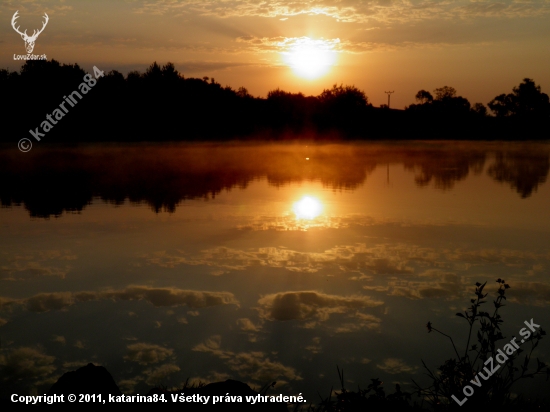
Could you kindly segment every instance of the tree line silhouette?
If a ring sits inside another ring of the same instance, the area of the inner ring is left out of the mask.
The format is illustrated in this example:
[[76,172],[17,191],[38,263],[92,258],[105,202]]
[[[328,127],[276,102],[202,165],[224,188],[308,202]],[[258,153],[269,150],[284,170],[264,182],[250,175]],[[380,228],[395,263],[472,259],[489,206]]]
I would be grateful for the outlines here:
[[[267,98],[252,97],[244,86],[236,90],[228,86],[223,87],[213,78],[188,78],[177,71],[171,62],[161,66],[155,62],[143,73],[134,70],[125,75],[113,69],[97,79],[97,85],[72,108],[44,139],[50,141],[184,141],[256,137],[274,139],[309,137],[375,139],[503,139],[520,140],[547,139],[550,116],[550,99],[533,80],[526,78],[508,94],[498,95],[485,106],[481,103],[472,104],[447,85],[434,90],[434,94],[422,89],[416,95],[416,103],[401,110],[373,107],[365,93],[354,86],[335,85],[315,97],[276,89],[269,92]],[[23,137],[33,138],[28,131],[37,127],[78,87],[86,73],[78,64],[61,64],[53,59],[49,61],[27,61],[18,72],[0,69],[0,92],[2,96],[3,132],[0,141],[17,141]]]
[[54,147],[48,150],[33,150],[23,156],[17,149],[0,151],[0,207],[23,205],[31,217],[45,218],[61,216],[64,212],[80,212],[98,198],[107,203],[121,205],[126,201],[147,204],[156,213],[162,211],[173,212],[184,200],[214,198],[222,192],[236,188],[245,188],[253,181],[265,178],[271,186],[282,187],[293,182],[316,181],[333,190],[354,190],[363,185],[377,168],[392,164],[399,164],[411,173],[411,178],[418,187],[432,186],[440,190],[449,190],[472,175],[486,174],[491,180],[508,186],[522,198],[533,196],[546,181],[550,170],[550,153],[546,145],[529,143],[507,145],[487,143],[466,144],[459,148],[454,142],[424,145],[414,143],[397,145],[359,144],[328,144],[308,146],[291,144],[244,144],[228,145],[213,142],[201,144],[118,144],[114,146],[95,145],[80,147]]

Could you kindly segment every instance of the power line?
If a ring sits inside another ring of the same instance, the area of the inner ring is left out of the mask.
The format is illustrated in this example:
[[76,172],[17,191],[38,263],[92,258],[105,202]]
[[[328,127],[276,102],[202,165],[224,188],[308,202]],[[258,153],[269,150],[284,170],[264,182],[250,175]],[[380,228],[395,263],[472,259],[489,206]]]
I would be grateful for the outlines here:
[[390,108],[390,100],[391,94],[395,93],[393,92],[395,91],[385,91],[386,94],[388,94],[388,108]]

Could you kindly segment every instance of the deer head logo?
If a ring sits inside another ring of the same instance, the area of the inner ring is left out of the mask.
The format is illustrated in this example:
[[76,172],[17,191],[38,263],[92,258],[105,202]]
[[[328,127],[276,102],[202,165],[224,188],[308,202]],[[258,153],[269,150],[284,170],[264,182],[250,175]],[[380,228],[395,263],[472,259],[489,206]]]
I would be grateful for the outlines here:
[[40,33],[44,30],[49,20],[49,18],[47,14],[44,15],[45,20],[43,23],[43,27],[39,30],[34,30],[33,35],[28,37],[26,29],[25,32],[18,31],[20,26],[16,27],[16,19],[19,18],[17,10],[12,17],[12,26],[15,31],[20,34],[22,38],[25,42],[25,46],[28,53],[32,53],[35,45],[35,42]]

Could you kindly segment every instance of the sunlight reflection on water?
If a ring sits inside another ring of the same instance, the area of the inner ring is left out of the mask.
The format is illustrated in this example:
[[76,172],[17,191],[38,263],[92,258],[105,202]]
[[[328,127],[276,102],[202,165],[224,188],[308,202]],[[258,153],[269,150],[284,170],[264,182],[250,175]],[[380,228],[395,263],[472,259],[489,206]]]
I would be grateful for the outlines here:
[[301,219],[312,220],[321,215],[323,210],[323,206],[321,202],[316,198],[309,196],[304,196],[301,200],[295,203],[293,207],[294,212],[296,215],[297,219]]
[[[448,358],[448,347],[425,329],[428,320],[460,341],[466,326],[455,314],[465,309],[476,282],[489,281],[486,290],[494,297],[497,277],[509,282],[503,330],[508,337],[529,318],[546,327],[550,322],[549,234],[550,186],[546,183],[550,170],[550,146],[538,144],[412,142],[391,144],[277,145],[132,145],[34,150],[26,157],[0,150],[0,338],[0,380],[13,386],[0,386],[0,393],[43,391],[63,373],[92,361],[106,365],[125,394],[146,391],[155,382],[182,387],[187,378],[208,382],[234,378],[260,386],[277,380],[277,391],[288,394],[301,392],[313,399],[319,389],[328,391],[335,380],[335,365],[345,367],[349,381],[365,386],[372,376],[407,386],[422,374],[419,357],[435,368]],[[536,354],[548,359],[548,346],[541,345]],[[535,393],[544,380],[533,380],[529,389]]]

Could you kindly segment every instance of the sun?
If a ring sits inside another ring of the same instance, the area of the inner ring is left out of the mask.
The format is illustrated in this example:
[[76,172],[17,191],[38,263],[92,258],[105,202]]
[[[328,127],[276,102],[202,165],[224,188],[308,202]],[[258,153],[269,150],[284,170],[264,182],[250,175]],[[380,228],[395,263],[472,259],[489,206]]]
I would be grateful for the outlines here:
[[319,216],[322,213],[323,207],[320,201],[313,197],[308,196],[304,196],[303,198],[294,204],[293,209],[296,215],[297,219],[303,219],[312,220]]
[[282,53],[286,64],[300,77],[308,79],[315,79],[324,75],[332,68],[336,60],[336,52],[334,49],[336,44],[339,43],[339,39],[329,41],[327,40],[314,40],[306,37],[294,39],[287,46],[287,51]]

